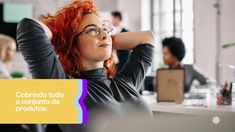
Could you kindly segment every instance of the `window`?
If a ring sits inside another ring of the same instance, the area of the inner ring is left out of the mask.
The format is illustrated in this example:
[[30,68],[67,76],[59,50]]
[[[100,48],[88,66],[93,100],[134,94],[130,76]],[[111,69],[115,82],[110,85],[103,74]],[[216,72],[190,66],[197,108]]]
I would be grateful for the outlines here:
[[186,55],[184,59],[183,58],[183,63],[188,64],[193,64],[194,62],[194,53],[193,26],[193,0],[152,0],[152,28],[155,32],[157,36],[157,42],[158,46],[156,49],[156,53],[153,64],[153,70],[155,70],[158,68],[163,66],[162,55],[161,42],[165,37],[169,37],[173,36],[182,38],[185,44],[186,50]]
[[22,3],[11,3],[7,2],[3,4],[3,21],[6,23],[17,23],[22,19],[26,17],[31,18],[32,18],[33,14],[32,15],[33,11],[33,7],[32,4],[28,3],[20,4]]

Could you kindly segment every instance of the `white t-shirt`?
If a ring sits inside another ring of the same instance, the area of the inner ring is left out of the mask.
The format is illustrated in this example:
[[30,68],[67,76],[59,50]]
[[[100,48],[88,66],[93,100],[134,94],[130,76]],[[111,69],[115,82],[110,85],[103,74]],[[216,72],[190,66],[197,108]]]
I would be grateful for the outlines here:
[[4,63],[0,61],[0,79],[4,79],[11,78],[11,76]]

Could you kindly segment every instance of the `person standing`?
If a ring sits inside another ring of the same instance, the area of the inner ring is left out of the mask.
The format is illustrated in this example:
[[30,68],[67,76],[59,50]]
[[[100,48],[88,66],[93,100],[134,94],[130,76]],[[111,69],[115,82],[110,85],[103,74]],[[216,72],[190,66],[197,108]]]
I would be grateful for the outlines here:
[[[111,21],[114,27],[113,32],[115,34],[117,34],[123,32],[128,32],[128,30],[121,25],[122,23],[123,18],[121,13],[118,11],[114,11],[110,14],[112,15],[112,19]],[[123,67],[127,61],[128,57],[129,57],[130,51],[128,50],[117,50],[116,53],[118,62],[117,60],[117,72],[121,71]]]

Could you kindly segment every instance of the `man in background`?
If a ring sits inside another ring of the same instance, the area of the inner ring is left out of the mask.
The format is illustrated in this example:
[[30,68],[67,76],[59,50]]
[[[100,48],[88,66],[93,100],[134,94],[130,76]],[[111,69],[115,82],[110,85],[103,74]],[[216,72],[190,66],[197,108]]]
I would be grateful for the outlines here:
[[[122,25],[122,14],[120,12],[116,11],[115,11],[111,13],[112,17],[112,20],[111,21],[114,27],[113,34],[117,34],[123,32],[128,32],[128,30],[123,27],[122,27],[121,23]],[[121,71],[121,70],[127,61],[129,56],[129,52],[131,51],[125,50],[118,50],[116,51],[117,59],[119,60],[116,60],[117,66],[117,72]]]

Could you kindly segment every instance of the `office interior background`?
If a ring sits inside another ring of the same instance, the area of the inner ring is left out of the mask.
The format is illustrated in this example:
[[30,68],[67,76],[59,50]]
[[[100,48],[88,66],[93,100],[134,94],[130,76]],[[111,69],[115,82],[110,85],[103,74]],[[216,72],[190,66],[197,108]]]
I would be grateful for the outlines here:
[[[235,47],[223,48],[223,45],[233,43],[235,42],[235,25],[234,27],[235,19],[234,14],[235,0],[94,0],[95,3],[102,16],[107,19],[111,18],[111,12],[118,10],[123,14],[123,26],[131,31],[142,30],[151,30],[155,31],[157,40],[157,45],[155,56],[151,71],[149,75],[156,76],[156,69],[162,67],[163,63],[162,59],[161,40],[166,37],[174,36],[182,38],[186,47],[186,56],[183,61],[185,64],[195,64],[203,73],[216,80],[222,85],[226,81],[230,82],[235,80],[235,53]],[[2,11],[2,21],[5,21],[9,23],[17,23],[21,16],[26,16],[38,19],[41,14],[54,13],[60,7],[61,7],[72,0],[0,0]],[[13,71],[18,71],[23,72],[27,75],[30,76],[27,66],[20,53],[18,52],[14,60]],[[3,4],[9,5],[7,7],[3,8]]]

